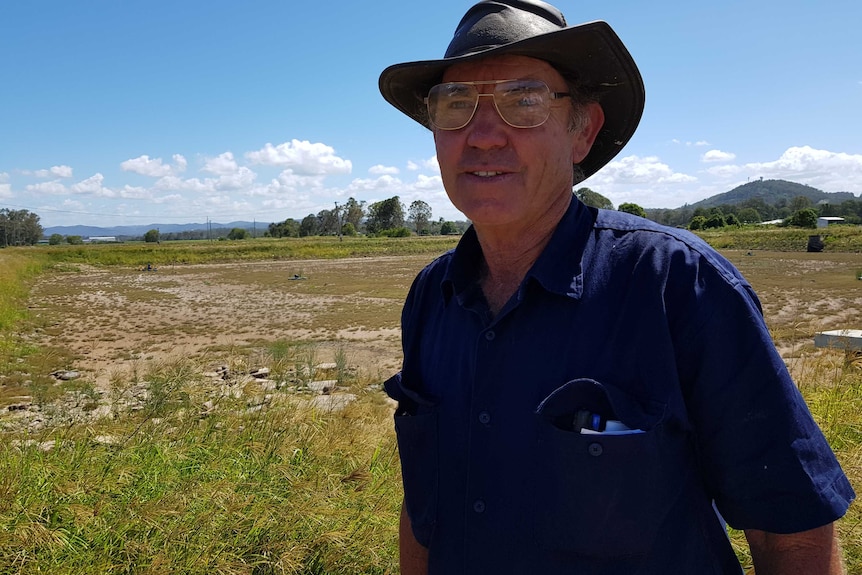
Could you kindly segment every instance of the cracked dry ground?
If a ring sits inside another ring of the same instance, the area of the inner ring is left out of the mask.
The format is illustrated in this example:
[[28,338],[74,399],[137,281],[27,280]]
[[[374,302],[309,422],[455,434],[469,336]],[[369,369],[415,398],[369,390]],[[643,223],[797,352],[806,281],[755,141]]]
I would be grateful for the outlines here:
[[73,366],[57,366],[77,369],[99,389],[105,389],[112,378],[143,369],[146,363],[191,356],[205,363],[221,362],[234,350],[263,348],[276,341],[313,343],[318,361],[331,361],[337,346],[345,350],[348,362],[369,376],[385,378],[400,366],[401,355],[399,322],[402,303],[415,274],[433,258],[426,255],[413,257],[385,257],[330,260],[284,261],[168,266],[152,271],[114,267],[65,266],[67,271],[54,271],[44,275],[31,291],[30,311],[46,325],[37,336],[41,343],[66,348],[77,356]]

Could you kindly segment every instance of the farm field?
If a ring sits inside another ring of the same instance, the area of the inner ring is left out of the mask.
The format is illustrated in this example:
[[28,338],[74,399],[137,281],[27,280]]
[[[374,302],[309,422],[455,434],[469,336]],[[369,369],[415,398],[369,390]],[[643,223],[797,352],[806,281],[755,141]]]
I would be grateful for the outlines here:
[[[53,261],[29,280],[25,315],[4,338],[0,368],[0,425],[5,436],[0,453],[0,573],[397,573],[396,531],[400,497],[400,476],[389,405],[378,385],[400,366],[399,310],[415,274],[439,252],[440,244],[396,255],[374,253],[336,257],[257,258],[178,263],[167,257],[148,272],[140,262]],[[721,251],[744,273],[759,294],[774,339],[856,488],[862,491],[862,362],[841,351],[814,348],[813,335],[822,330],[862,328],[862,254],[783,252],[737,249]],[[856,505],[840,524],[849,573],[862,573],[862,517]],[[310,385],[315,378],[337,382],[329,396],[350,395],[353,401],[341,409],[312,407]],[[266,368],[267,379],[249,378],[248,373]],[[67,381],[50,375],[59,371],[76,375]],[[63,415],[63,406],[73,406],[74,417]],[[749,561],[743,545],[737,546],[742,560]]]

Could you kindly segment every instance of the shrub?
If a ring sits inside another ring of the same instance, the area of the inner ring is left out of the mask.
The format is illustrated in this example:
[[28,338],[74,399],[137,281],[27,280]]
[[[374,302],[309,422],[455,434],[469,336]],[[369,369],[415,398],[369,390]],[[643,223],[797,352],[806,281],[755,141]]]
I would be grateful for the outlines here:
[[247,229],[239,228],[232,228],[228,235],[228,240],[242,240],[247,238],[248,234]]
[[723,214],[719,213],[714,213],[708,217],[704,223],[703,229],[714,229],[726,227],[727,223]]
[[704,226],[706,222],[706,217],[702,215],[698,215],[693,217],[689,224],[689,230],[700,230],[704,229]]
[[623,203],[619,205],[618,211],[627,213],[646,218],[646,213],[644,208],[634,203]]
[[818,215],[816,211],[812,208],[806,208],[797,211],[790,216],[788,223],[789,225],[797,227],[810,228],[816,228]]
[[403,226],[395,228],[387,229],[377,232],[376,236],[389,237],[410,237],[413,233],[407,228]]

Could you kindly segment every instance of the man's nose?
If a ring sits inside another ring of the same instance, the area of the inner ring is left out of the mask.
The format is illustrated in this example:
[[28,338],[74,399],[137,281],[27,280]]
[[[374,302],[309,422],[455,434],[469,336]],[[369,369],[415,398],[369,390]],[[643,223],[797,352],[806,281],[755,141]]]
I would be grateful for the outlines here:
[[488,97],[480,97],[474,116],[471,121],[465,129],[469,130],[468,145],[481,148],[499,147],[504,146],[507,140],[506,131],[508,125],[501,117],[492,98]]

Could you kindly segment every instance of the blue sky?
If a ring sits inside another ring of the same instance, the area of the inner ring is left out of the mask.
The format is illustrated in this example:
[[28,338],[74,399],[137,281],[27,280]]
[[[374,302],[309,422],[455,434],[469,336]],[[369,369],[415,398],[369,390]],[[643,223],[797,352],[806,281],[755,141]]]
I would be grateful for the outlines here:
[[[463,219],[450,205],[441,186],[431,134],[389,106],[378,93],[377,78],[392,63],[440,57],[471,1],[439,0],[424,3],[390,0],[367,2],[234,1],[0,0],[0,207],[37,212],[44,226],[83,224],[101,226],[246,220],[280,221],[330,209],[352,197],[370,203],[398,195],[405,205],[418,198],[431,205],[434,218]],[[634,202],[646,207],[676,207],[727,191],[752,178],[783,178],[834,192],[862,193],[862,4],[856,0],[757,0],[702,3],[675,0],[588,2],[561,0],[556,3],[571,24],[604,19],[617,31],[640,67],[646,85],[647,105],[638,132],[613,162],[583,184],[615,202]]]

